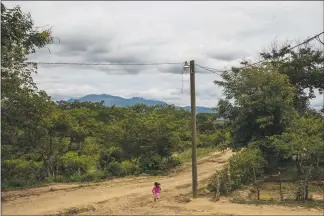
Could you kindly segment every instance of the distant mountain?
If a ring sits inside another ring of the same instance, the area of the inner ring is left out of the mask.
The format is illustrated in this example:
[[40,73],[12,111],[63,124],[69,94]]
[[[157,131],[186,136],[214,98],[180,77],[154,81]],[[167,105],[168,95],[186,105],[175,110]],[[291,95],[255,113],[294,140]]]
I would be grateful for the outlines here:
[[[116,105],[114,106],[121,107],[132,106],[138,104],[144,104],[148,106],[161,105],[166,104],[168,104],[162,101],[152,100],[151,100],[138,97],[133,97],[128,99],[117,96],[115,96],[104,94],[99,95],[93,94],[89,95],[87,95],[83,97],[76,99],[70,99],[66,101],[68,102],[72,102],[76,100],[83,102],[89,101],[90,102],[99,102],[104,101],[104,105],[107,106],[111,106]],[[207,107],[196,106],[196,112],[199,113],[214,113],[215,111]],[[191,106],[187,106],[185,107],[181,107],[187,110],[191,110]]]
[[[215,110],[212,109],[207,107],[197,106],[196,107],[196,113],[215,113]],[[189,111],[191,110],[191,106],[187,106],[185,107],[181,107],[184,108],[184,109]]]

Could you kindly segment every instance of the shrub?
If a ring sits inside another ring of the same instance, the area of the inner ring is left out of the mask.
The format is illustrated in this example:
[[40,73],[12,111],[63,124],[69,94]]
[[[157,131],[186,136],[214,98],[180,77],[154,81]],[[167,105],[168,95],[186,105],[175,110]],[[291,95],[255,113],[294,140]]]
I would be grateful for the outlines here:
[[16,180],[2,181],[2,187],[5,188],[17,188],[21,187],[26,186],[26,182],[25,180],[21,180],[15,179]]
[[109,164],[115,161],[120,162],[122,161],[123,156],[123,152],[121,148],[117,147],[111,147],[101,152],[99,157],[99,161],[100,167],[104,169],[108,168]]
[[82,155],[84,156],[79,156],[77,152],[67,152],[66,154],[61,157],[60,156],[60,161],[64,168],[66,175],[69,176],[75,174],[80,168],[81,173],[85,173],[88,168],[90,159],[89,157]]
[[61,182],[59,183],[64,182],[68,182],[68,178],[64,177],[65,176],[57,175],[59,176],[55,176],[54,179],[52,177],[52,181],[57,182]]
[[115,161],[111,162],[108,166],[108,170],[107,168],[109,174],[111,174],[113,176],[124,176],[126,173],[124,169],[122,168],[121,163]]
[[2,186],[4,187],[8,187],[12,188],[19,187],[37,185],[42,180],[44,180],[44,171],[43,163],[30,160],[20,159],[14,159],[12,160],[5,160],[2,164]]
[[156,154],[144,154],[146,155],[142,155],[139,159],[139,165],[142,171],[148,173],[149,173],[153,171],[162,171],[163,169],[163,162],[161,156],[160,156]]
[[125,171],[125,175],[137,175],[141,173],[141,171],[139,167],[136,163],[135,161],[122,161],[120,165],[122,170],[123,170],[124,173]]
[[89,172],[80,176],[80,178],[79,178],[81,182],[87,182],[99,180],[104,179],[106,177],[106,173],[103,171],[96,171],[92,172]]
[[206,148],[215,147],[217,145],[216,142],[215,135],[213,134],[198,134],[198,138],[197,147],[200,148]]
[[314,169],[313,169],[311,174],[314,181],[315,180],[323,180],[324,178],[324,168],[322,167],[318,167]]
[[181,163],[179,159],[179,157],[175,156],[171,156],[167,158],[164,158],[163,161],[163,169],[165,170],[173,168],[177,166]]
[[[244,185],[250,184],[253,180],[254,176],[253,169],[258,178],[261,174],[265,165],[265,161],[262,156],[260,150],[255,148],[248,148],[232,156],[229,160],[229,162],[220,173],[221,184],[220,187],[220,191],[225,194],[232,192],[236,189],[240,188]],[[217,180],[216,179],[207,187],[215,189],[217,184]]]

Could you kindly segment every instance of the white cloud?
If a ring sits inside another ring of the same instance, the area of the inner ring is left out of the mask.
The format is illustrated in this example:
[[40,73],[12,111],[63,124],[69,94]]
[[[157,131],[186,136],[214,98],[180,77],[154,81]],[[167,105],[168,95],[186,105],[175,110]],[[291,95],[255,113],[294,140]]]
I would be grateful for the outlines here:
[[[53,35],[61,39],[61,44],[49,46],[51,55],[46,48],[30,58],[35,61],[60,62],[182,62],[194,59],[199,64],[222,69],[226,66],[236,65],[241,57],[256,58],[259,51],[268,46],[277,35],[277,41],[294,40],[302,40],[323,30],[323,3],[306,1],[292,2],[249,2],[217,1],[177,2],[173,1],[163,2],[139,2],[87,1],[83,2],[49,1],[45,2],[31,1],[23,2],[5,2],[5,6],[21,5],[23,11],[30,12],[37,26],[53,25]],[[61,99],[81,96],[92,93],[109,94],[128,97],[137,96],[161,100],[178,105],[189,105],[189,81],[184,82],[184,94],[181,93],[182,86],[181,65],[177,66],[111,67],[40,66],[38,75],[34,76],[39,87],[55,97]],[[215,106],[221,95],[221,89],[213,84],[213,80],[220,79],[218,75],[207,73],[197,73],[196,77],[197,87],[197,105]],[[313,103],[317,104],[318,98]]]

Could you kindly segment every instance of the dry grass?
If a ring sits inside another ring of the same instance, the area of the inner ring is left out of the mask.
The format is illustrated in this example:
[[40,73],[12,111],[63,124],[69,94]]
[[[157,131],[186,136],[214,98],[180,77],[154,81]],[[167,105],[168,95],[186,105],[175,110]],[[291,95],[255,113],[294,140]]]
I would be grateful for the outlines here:
[[243,189],[236,191],[232,194],[233,202],[243,204],[253,204],[257,205],[262,204],[276,205],[293,206],[298,206],[302,207],[311,208],[324,209],[324,200],[322,188],[321,186],[317,186],[310,184],[309,187],[309,196],[310,200],[302,202],[294,200],[295,196],[294,191],[295,187],[294,183],[287,182],[282,184],[283,195],[284,197],[284,201],[280,202],[280,197],[279,184],[272,182],[267,182],[262,185],[260,193],[260,200],[256,200],[256,195],[255,191],[252,186],[246,187]]

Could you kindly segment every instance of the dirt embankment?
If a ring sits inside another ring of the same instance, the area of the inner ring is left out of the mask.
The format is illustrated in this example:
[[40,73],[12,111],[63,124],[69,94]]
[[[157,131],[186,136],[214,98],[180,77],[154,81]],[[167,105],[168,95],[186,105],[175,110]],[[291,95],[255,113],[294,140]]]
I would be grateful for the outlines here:
[[[142,214],[159,215],[225,215],[223,214],[238,215],[247,214],[254,215],[323,215],[322,211],[313,209],[295,208],[276,206],[256,206],[236,204],[231,203],[225,197],[216,203],[207,198],[200,198],[193,200],[190,197],[191,185],[191,168],[189,162],[168,176],[160,177],[130,177],[108,181],[101,183],[81,184],[83,185],[69,184],[51,185],[44,187],[6,192],[3,195],[6,201],[2,201],[2,215],[25,215],[58,214],[101,215],[119,214],[138,215]],[[221,168],[232,154],[232,152],[228,151],[223,153],[214,153],[199,160],[198,167],[198,174],[200,186],[216,171],[214,170]],[[160,181],[162,189],[161,199],[156,203],[153,202],[151,191],[154,181]]]

